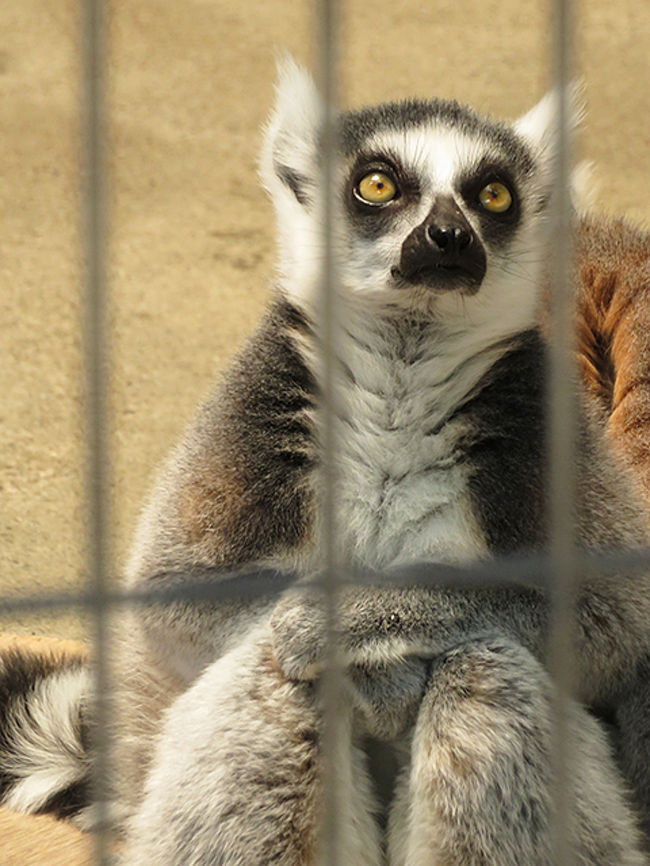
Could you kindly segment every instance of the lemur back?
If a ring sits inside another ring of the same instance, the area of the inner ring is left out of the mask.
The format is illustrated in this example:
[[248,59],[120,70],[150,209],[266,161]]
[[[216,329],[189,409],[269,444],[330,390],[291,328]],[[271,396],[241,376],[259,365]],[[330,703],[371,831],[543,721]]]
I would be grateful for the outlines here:
[[[553,100],[548,98],[515,124],[493,122],[454,102],[414,100],[346,113],[340,121],[335,244],[339,282],[334,288],[340,331],[336,346],[338,554],[351,566],[382,571],[418,561],[464,563],[502,554],[540,550],[547,541],[546,496],[544,291],[549,271],[546,225],[552,202]],[[521,587],[348,587],[340,599],[341,649],[347,672],[346,737],[341,744],[345,862],[353,864],[394,864],[551,864],[552,770],[548,760],[553,684],[546,670],[547,594],[522,576]],[[301,592],[243,602],[180,602],[130,611],[116,626],[117,797],[132,818],[126,863],[280,863],[307,866],[318,858],[322,719],[315,683],[324,657],[323,612],[316,597]],[[306,581],[319,570],[322,370],[318,300],[322,254],[319,157],[320,102],[309,77],[288,61],[281,72],[275,110],[266,132],[261,174],[277,209],[279,259],[274,297],[264,320],[171,457],[144,512],[127,575],[127,586],[173,588],[206,573],[213,581],[241,568],[292,571]],[[647,288],[648,238],[622,225],[584,219],[577,224],[575,281],[580,305],[584,389],[579,402],[577,534],[582,548],[608,551],[641,546],[647,542],[647,519],[627,468],[614,451],[632,454],[628,440],[616,438],[626,394],[635,380],[614,333],[626,316],[606,312],[618,302],[620,272],[638,274]],[[577,754],[574,848],[584,864],[642,864],[636,823],[602,730],[581,704],[612,712],[638,685],[637,671],[650,649],[650,587],[644,574],[584,579],[576,605],[576,662],[579,700],[570,710]],[[361,742],[365,738],[394,744],[400,755],[400,773],[386,800],[386,839],[374,815],[378,808]],[[22,779],[10,735],[0,756],[9,796]],[[48,777],[31,807],[42,808],[71,779]],[[636,713],[625,736],[644,723]],[[9,704],[5,729],[16,724]],[[25,688],[15,700],[30,701]]]

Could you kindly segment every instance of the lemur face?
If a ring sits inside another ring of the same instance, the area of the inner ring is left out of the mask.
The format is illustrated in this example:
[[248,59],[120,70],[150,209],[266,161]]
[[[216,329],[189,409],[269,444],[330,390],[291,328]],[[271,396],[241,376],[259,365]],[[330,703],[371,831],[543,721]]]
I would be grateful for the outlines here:
[[[337,254],[337,286],[342,303],[413,312],[438,319],[504,322],[506,331],[529,326],[535,319],[545,257],[543,226],[551,194],[552,99],[548,97],[524,118],[512,125],[492,121],[454,102],[439,100],[392,103],[347,113],[340,118],[336,177],[335,247]],[[319,284],[323,247],[321,225],[323,192],[319,165],[318,132],[322,109],[311,79],[288,60],[280,70],[276,109],[267,132],[261,175],[276,205],[280,246],[280,284],[293,300],[308,308],[313,305]]]
[[[451,118],[458,125],[450,126],[449,103],[415,103],[380,107],[374,111],[377,131],[355,144],[352,164],[344,183],[345,212],[350,229],[350,260],[355,261],[390,288],[406,293],[415,288],[424,288],[435,294],[454,292],[472,296],[480,290],[492,255],[507,251],[516,237],[522,214],[519,184],[523,186],[533,161],[521,144],[513,135],[511,156],[500,146],[503,129],[491,148],[489,125],[484,124],[480,136],[458,124],[460,111]],[[346,115],[343,126],[360,127],[358,115]],[[366,122],[373,109],[364,111]],[[389,114],[390,126],[383,122]],[[409,117],[415,111],[421,118]]]

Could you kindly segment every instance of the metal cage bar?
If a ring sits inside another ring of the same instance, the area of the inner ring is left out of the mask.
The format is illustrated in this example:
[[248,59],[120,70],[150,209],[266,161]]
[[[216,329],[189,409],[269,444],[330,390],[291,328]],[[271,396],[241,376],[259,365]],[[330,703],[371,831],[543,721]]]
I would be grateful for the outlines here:
[[320,423],[322,440],[321,515],[321,529],[320,534],[322,570],[321,582],[326,598],[328,640],[326,665],[321,684],[324,709],[323,757],[324,763],[324,804],[320,860],[323,866],[344,866],[340,851],[339,816],[339,797],[336,760],[337,744],[340,738],[342,721],[341,704],[341,678],[343,671],[338,661],[336,634],[336,604],[344,565],[336,541],[338,537],[336,499],[337,405],[337,366],[338,319],[336,305],[337,265],[334,236],[336,139],[337,135],[338,78],[338,3],[334,0],[317,0],[317,72],[323,104],[321,122],[321,181],[323,191],[321,211],[323,259],[320,292],[320,320],[318,334],[322,357],[324,374]]
[[[552,570],[548,552],[497,557],[471,565],[457,565],[442,563],[417,563],[377,573],[369,570],[349,572],[341,576],[340,585],[393,586],[420,585],[434,587],[464,587],[492,585],[522,585],[524,575],[526,584],[548,589]],[[182,599],[199,601],[250,600],[260,597],[278,595],[295,583],[297,576],[273,570],[260,570],[225,573],[216,569],[196,569],[191,579],[176,587],[145,590],[105,590],[105,600],[109,608],[132,604],[169,604]],[[23,612],[39,612],[69,608],[89,608],[93,606],[94,592],[61,592],[0,596],[0,613],[7,616]],[[650,547],[622,552],[580,553],[579,559],[580,575],[611,576],[622,570],[632,574],[647,570],[650,565]],[[173,578],[176,573],[166,572],[159,577]],[[219,576],[219,582],[210,581],[213,576]],[[185,572],[177,574],[179,579],[187,576]]]
[[108,492],[109,488],[107,371],[108,357],[107,335],[106,260],[107,244],[105,146],[105,55],[106,39],[103,1],[86,0],[82,5],[82,76],[82,109],[84,140],[82,173],[84,193],[82,211],[85,254],[84,330],[85,342],[87,458],[88,554],[88,606],[93,615],[95,651],[94,669],[95,677],[94,711],[97,722],[93,734],[94,758],[93,788],[96,805],[96,861],[101,866],[109,863],[108,789],[109,781],[108,710],[109,693],[107,647],[108,635],[107,625],[108,611],[107,584],[111,560],[108,537],[109,513]]
[[573,775],[571,768],[573,753],[570,741],[569,704],[574,691],[575,675],[572,650],[574,631],[573,620],[577,559],[574,536],[576,416],[573,320],[574,296],[572,289],[572,208],[570,195],[571,169],[570,89],[573,41],[573,10],[571,0],[556,0],[553,7],[551,72],[556,112],[552,222],[548,232],[554,254],[551,269],[551,332],[549,366],[550,397],[547,413],[550,473],[549,506],[550,531],[549,582],[551,592],[550,667],[556,689],[554,709],[553,762],[555,785],[554,850],[556,866],[571,866],[575,861],[571,848],[569,821],[573,808]]
[[[323,416],[324,465],[322,538],[324,554],[321,588],[328,596],[331,639],[335,634],[334,610],[337,591],[345,584],[461,585],[521,583],[523,574],[529,582],[549,588],[553,600],[552,667],[559,694],[554,747],[557,788],[556,857],[557,866],[570,866],[572,861],[567,826],[570,798],[570,747],[566,723],[566,709],[572,686],[572,672],[568,664],[572,633],[571,614],[576,573],[609,574],[621,569],[640,570],[650,566],[650,550],[577,555],[572,532],[574,420],[570,271],[571,261],[569,180],[571,152],[569,90],[574,29],[571,0],[555,0],[553,11],[553,82],[557,100],[557,138],[554,217],[550,232],[555,248],[553,280],[554,311],[549,414],[551,481],[551,542],[549,552],[505,557],[467,566],[419,564],[381,573],[348,573],[336,548],[335,470],[336,436],[335,349],[337,327],[333,288],[336,284],[332,197],[335,150],[335,111],[337,104],[337,0],[318,0],[318,53],[321,89],[324,99],[322,180],[326,191],[323,218],[322,328],[320,335],[326,369],[325,406]],[[268,571],[236,573],[215,582],[210,568],[197,573],[174,589],[131,592],[110,590],[107,580],[111,559],[108,543],[108,422],[107,403],[106,268],[107,234],[105,181],[105,25],[103,0],[84,0],[83,7],[83,51],[84,187],[83,214],[86,264],[84,316],[87,416],[88,588],[86,592],[0,598],[0,612],[39,611],[79,606],[91,610],[94,618],[97,733],[95,741],[96,792],[99,812],[96,857],[100,866],[109,863],[106,805],[109,775],[107,629],[108,611],[126,604],[167,604],[179,599],[220,600],[282,593],[292,582],[292,575]],[[326,753],[332,754],[337,739],[340,671],[332,638],[324,687],[326,710]],[[338,853],[336,778],[329,762],[325,803],[325,861],[328,866],[345,866]]]

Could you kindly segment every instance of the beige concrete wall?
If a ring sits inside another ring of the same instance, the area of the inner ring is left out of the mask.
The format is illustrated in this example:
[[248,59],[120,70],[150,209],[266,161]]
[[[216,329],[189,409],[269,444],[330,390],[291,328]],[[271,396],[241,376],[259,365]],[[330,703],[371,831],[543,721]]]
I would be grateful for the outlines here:
[[[116,572],[123,560],[140,502],[157,464],[192,415],[194,406],[259,317],[267,292],[273,254],[272,215],[255,176],[260,127],[272,101],[273,49],[286,47],[308,64],[313,53],[311,5],[292,0],[115,0],[110,5],[110,273],[112,333],[112,442]],[[80,243],[79,230],[80,77],[78,5],[70,0],[0,0],[0,79],[2,115],[0,138],[0,275],[2,411],[1,421],[0,591],[30,591],[53,586],[77,587],[84,579],[84,513],[81,435]],[[535,0],[376,0],[372,3],[349,0],[342,22],[344,102],[351,105],[411,95],[456,97],[500,117],[520,114],[544,93],[549,42],[546,4]],[[579,65],[586,81],[589,110],[581,151],[596,161],[601,179],[600,205],[641,220],[650,218],[647,163],[650,134],[650,4],[632,0],[582,0],[580,12]],[[85,633],[81,618],[71,615],[57,618],[20,618],[0,623],[7,630],[80,637]]]

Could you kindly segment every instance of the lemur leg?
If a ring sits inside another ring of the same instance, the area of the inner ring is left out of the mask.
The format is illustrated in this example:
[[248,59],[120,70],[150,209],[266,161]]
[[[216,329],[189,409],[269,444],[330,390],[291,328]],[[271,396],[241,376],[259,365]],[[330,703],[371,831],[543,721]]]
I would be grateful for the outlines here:
[[614,717],[618,759],[624,776],[631,789],[631,797],[640,819],[640,824],[644,833],[646,849],[650,851],[650,656],[640,662],[637,678],[624,694],[620,696],[616,702]]
[[[401,773],[389,822],[389,866],[553,866],[552,839],[553,784],[551,760],[552,740],[552,688],[549,676],[528,651],[511,641],[499,637],[471,640],[436,659],[413,733],[410,762]],[[638,833],[604,735],[598,723],[580,706],[571,704],[571,755],[573,759],[574,803],[571,834],[577,861],[582,866],[638,866],[646,861],[639,851]]]
[[[158,747],[142,806],[130,826],[124,866],[257,866],[314,866],[318,863],[319,833],[323,805],[320,707],[314,685],[289,682],[280,671],[266,634],[262,631],[211,665],[190,690],[179,698],[169,712]],[[352,707],[348,708],[337,758],[337,771],[342,801],[340,806],[342,862],[354,866],[378,866],[381,862],[379,835],[373,816],[374,805],[363,754],[352,739]]]

